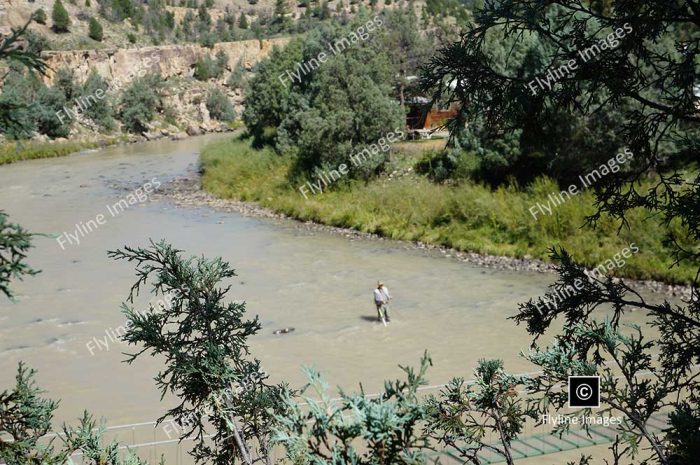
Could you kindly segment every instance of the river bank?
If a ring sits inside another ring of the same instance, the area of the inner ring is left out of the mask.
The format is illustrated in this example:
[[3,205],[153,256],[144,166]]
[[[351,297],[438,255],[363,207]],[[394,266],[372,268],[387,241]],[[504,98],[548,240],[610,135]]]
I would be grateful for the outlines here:
[[[688,295],[687,286],[694,278],[694,269],[686,264],[673,266],[672,255],[663,242],[667,227],[640,209],[630,211],[627,216],[628,227],[621,230],[615,220],[603,215],[595,229],[586,225],[586,220],[594,211],[595,198],[591,191],[585,191],[561,205],[550,215],[539,216],[534,221],[529,209],[559,187],[552,180],[540,179],[526,188],[506,186],[495,189],[467,182],[455,185],[435,184],[411,168],[421,156],[420,143],[410,147],[395,146],[386,174],[367,182],[352,182],[334,189],[305,197],[295,189],[300,180],[290,181],[289,174],[294,160],[280,156],[269,149],[253,149],[247,140],[233,138],[207,145],[201,152],[202,188],[220,198],[254,202],[276,213],[299,220],[399,240],[445,248],[448,255],[477,253],[476,263],[487,260],[480,257],[507,257],[489,260],[511,263],[529,263],[521,269],[549,268],[551,247],[565,247],[580,262],[592,269],[603,263],[619,262],[608,268],[612,276],[646,282],[666,283],[651,286],[674,295]],[[633,243],[638,252],[620,262],[616,257]]]
[[[201,173],[193,172],[187,176],[175,178],[163,186],[154,197],[169,200],[179,208],[208,208],[223,212],[235,212],[247,217],[295,220],[299,228],[309,230],[321,231],[344,237],[351,241],[358,240],[379,241],[392,240],[376,233],[365,232],[350,228],[334,226],[309,220],[302,220],[273,209],[262,206],[257,202],[243,201],[231,198],[221,198],[203,189]],[[540,272],[541,273],[555,273],[554,264],[535,258],[522,258],[461,251],[450,247],[417,241],[393,240],[408,248],[431,250],[440,254],[445,258],[475,265],[481,267],[499,270]],[[689,298],[691,289],[687,286],[667,283],[655,280],[645,280],[625,279],[635,289],[656,292],[672,297]]]
[[166,130],[154,131],[140,135],[136,134],[107,135],[78,139],[61,139],[41,141],[35,140],[0,141],[0,166],[26,160],[60,157],[69,155],[77,152],[123,144],[133,144],[162,139],[169,139],[174,141],[186,139],[190,137],[200,136],[207,133],[217,133],[235,131],[238,126],[221,124],[217,126],[212,126],[213,130],[207,131],[202,130],[186,132],[185,131],[171,132]]
[[3,165],[25,160],[60,157],[84,150],[99,148],[117,144],[123,142],[115,138],[104,138],[102,139],[75,141],[66,140],[60,141],[43,142],[30,140],[24,140],[0,143],[0,165]]

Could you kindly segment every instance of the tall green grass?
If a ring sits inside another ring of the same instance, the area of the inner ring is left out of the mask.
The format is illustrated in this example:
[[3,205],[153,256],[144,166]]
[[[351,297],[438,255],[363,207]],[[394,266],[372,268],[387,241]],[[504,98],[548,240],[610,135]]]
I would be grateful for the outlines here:
[[24,160],[43,158],[50,158],[64,156],[81,150],[115,144],[119,139],[115,139],[106,139],[99,141],[81,141],[77,142],[73,141],[57,142],[50,143],[46,142],[23,141],[11,142],[0,144],[0,165],[11,163]]
[[481,185],[467,183],[453,186],[437,185],[419,175],[409,175],[394,179],[382,178],[366,183],[357,182],[334,190],[304,198],[287,177],[292,161],[267,150],[253,150],[246,141],[234,139],[212,143],[205,147],[201,155],[204,188],[217,196],[257,202],[263,206],[301,220],[306,220],[378,234],[394,239],[418,241],[452,247],[459,250],[522,258],[530,257],[548,260],[550,246],[563,246],[588,266],[594,267],[612,257],[633,242],[641,251],[627,260],[626,266],[613,271],[619,276],[641,279],[655,279],[673,283],[688,283],[695,274],[690,266],[671,267],[670,251],[661,244],[665,228],[642,210],[629,212],[629,227],[618,231],[618,223],[604,216],[595,229],[585,226],[585,217],[593,212],[593,194],[584,192],[555,208],[551,215],[539,215],[535,221],[528,209],[537,202],[546,203],[547,195],[561,190],[552,180],[540,179],[524,191],[514,187],[503,187],[493,190]]

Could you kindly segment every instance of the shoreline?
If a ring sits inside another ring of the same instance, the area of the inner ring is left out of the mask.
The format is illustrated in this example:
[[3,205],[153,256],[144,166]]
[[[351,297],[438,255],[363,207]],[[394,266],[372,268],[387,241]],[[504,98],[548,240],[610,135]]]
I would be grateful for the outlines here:
[[[28,160],[52,158],[67,156],[89,150],[96,150],[107,147],[136,144],[166,139],[172,141],[178,141],[209,134],[232,133],[239,129],[221,125],[215,129],[191,134],[184,131],[175,133],[161,131],[156,133],[134,134],[127,133],[111,136],[104,136],[80,140],[71,139],[42,141],[30,139],[16,141],[6,140],[0,143],[0,166]],[[11,146],[23,146],[27,146],[21,150],[12,151]]]
[[[489,269],[508,271],[525,271],[545,273],[555,273],[555,265],[538,259],[490,255],[471,252],[464,252],[452,248],[416,241],[395,240],[377,234],[362,232],[354,229],[338,227],[312,221],[304,221],[261,206],[257,203],[216,197],[202,188],[200,173],[194,173],[175,178],[165,183],[156,198],[172,201],[177,208],[209,208],[217,211],[238,213],[246,217],[293,220],[299,227],[309,230],[321,231],[355,240],[385,240],[402,244],[417,250],[430,250],[440,253],[443,257]],[[634,289],[654,292],[670,297],[690,299],[692,289],[688,286],[669,284],[653,280],[644,280],[624,279]]]

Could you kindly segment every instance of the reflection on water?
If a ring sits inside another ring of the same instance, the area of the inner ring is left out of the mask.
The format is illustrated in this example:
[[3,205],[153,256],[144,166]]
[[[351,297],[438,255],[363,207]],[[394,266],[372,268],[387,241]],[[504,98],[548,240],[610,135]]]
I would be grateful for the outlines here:
[[[128,348],[115,337],[125,320],[118,309],[134,280],[132,264],[109,260],[105,251],[127,245],[147,245],[149,239],[164,238],[190,254],[225,257],[237,270],[239,277],[233,284],[229,299],[246,301],[251,314],[259,314],[264,329],[252,342],[252,349],[274,381],[285,380],[296,386],[302,382],[301,365],[312,365],[322,370],[331,384],[352,388],[361,382],[368,393],[381,389],[383,379],[402,376],[397,364],[417,364],[425,348],[432,354],[434,365],[429,372],[430,383],[444,383],[453,375],[469,376],[479,357],[504,358],[508,371],[523,372],[534,369],[517,355],[531,342],[523,328],[506,319],[517,310],[517,303],[544,291],[552,276],[533,273],[500,272],[471,266],[386,241],[356,241],[302,228],[290,221],[247,218],[203,209],[179,209],[166,202],[146,202],[134,205],[81,239],[81,244],[61,248],[54,237],[37,237],[28,262],[43,273],[16,285],[17,303],[0,302],[0,387],[12,385],[16,364],[21,359],[39,370],[38,382],[54,398],[62,399],[56,422],[76,419],[85,408],[115,424],[153,420],[164,412],[152,379],[160,365],[159,359],[141,358],[132,366],[121,363]],[[0,167],[0,207],[29,230],[57,235],[102,212],[132,189],[156,177],[163,181],[194,168],[200,148],[211,136],[176,142],[160,142],[112,148],[58,159],[33,161]],[[391,323],[387,328],[373,321],[375,312],[371,291],[378,278],[387,283],[394,297]],[[294,326],[295,332],[275,336],[274,330]]]

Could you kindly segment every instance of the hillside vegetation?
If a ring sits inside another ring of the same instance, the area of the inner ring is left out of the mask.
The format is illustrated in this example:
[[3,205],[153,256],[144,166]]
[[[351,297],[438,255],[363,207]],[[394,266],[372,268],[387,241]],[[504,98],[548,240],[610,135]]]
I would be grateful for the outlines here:
[[[9,0],[7,11],[0,15],[0,35],[24,24],[34,12],[40,12],[40,20],[31,26],[32,41],[40,44],[44,50],[66,50],[116,48],[170,44],[196,43],[211,45],[218,42],[265,38],[303,33],[314,28],[318,23],[335,18],[345,22],[363,9],[379,11],[408,6],[422,17],[427,27],[448,27],[458,21],[466,21],[471,15],[470,10],[460,7],[458,0],[401,0],[397,1],[387,0],[194,0],[35,0],[31,3],[20,0]],[[52,15],[59,2],[67,14],[67,21],[57,26]],[[91,34],[91,30],[98,27],[104,30],[102,35]]]

